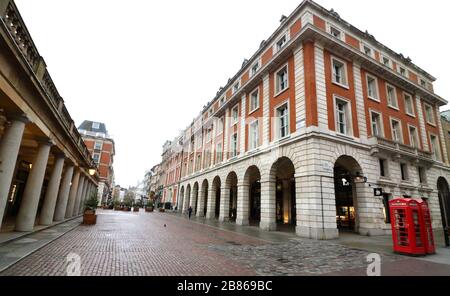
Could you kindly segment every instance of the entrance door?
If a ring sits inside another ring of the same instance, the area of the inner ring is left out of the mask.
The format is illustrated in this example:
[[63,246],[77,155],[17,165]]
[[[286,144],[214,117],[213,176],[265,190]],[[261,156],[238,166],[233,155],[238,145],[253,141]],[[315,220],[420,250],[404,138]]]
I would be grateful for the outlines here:
[[250,194],[250,220],[256,222],[260,222],[261,201],[261,186],[260,182],[255,182],[251,185]]
[[336,209],[336,220],[337,226],[339,230],[355,231],[355,211],[353,195],[353,187],[350,173],[341,167],[335,167],[335,187]]
[[447,182],[444,178],[440,177],[438,180],[438,185],[437,183],[438,190],[438,194],[440,206],[442,222],[444,229],[444,237],[446,245],[446,246],[450,246],[450,238],[449,240],[450,232],[450,192],[449,187]]
[[216,189],[216,197],[215,201],[216,205],[215,210],[215,217],[218,218],[219,218],[220,212],[220,204],[221,192],[220,187]]

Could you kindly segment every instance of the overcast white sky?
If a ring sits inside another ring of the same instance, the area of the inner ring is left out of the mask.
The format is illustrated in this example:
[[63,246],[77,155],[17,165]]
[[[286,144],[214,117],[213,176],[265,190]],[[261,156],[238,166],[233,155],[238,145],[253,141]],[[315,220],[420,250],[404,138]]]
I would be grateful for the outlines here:
[[[244,58],[250,58],[258,48],[261,41],[268,38],[278,26],[281,15],[288,15],[300,4],[302,0],[222,0],[158,1],[136,0],[15,0],[37,47],[47,64],[50,73],[77,126],[86,119],[105,123],[116,142],[115,170],[117,183],[124,187],[135,184],[144,177],[145,171],[161,160],[162,145],[167,140],[171,140],[198,115],[204,105],[214,97],[218,89],[239,70]],[[317,0],[327,9],[333,8],[344,19],[363,31],[367,29],[375,38],[395,51],[410,57],[418,65],[436,77],[435,91],[445,99],[450,100],[450,61],[444,57],[448,55],[448,31],[450,24],[448,1],[436,0],[411,0],[407,1],[379,0],[368,5],[369,1],[353,0]]]

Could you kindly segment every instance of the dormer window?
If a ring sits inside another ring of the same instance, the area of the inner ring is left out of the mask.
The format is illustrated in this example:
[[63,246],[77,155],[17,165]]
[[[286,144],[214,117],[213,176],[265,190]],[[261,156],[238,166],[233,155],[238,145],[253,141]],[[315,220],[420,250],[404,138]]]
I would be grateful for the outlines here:
[[260,66],[259,63],[260,62],[256,62],[252,67],[250,73],[251,76],[254,76],[257,72],[258,71]]
[[220,106],[222,106],[225,102],[225,97],[222,97],[219,102]]
[[400,66],[399,67],[399,71],[400,75],[404,76],[405,78],[407,75],[407,71],[404,67]]
[[278,42],[276,43],[277,51],[281,50],[283,48],[287,41],[286,35],[284,35],[284,36],[280,38]]
[[426,88],[427,84],[425,80],[424,79],[420,79],[420,85],[424,88]]
[[366,45],[363,45],[363,50],[365,54],[366,55],[370,57],[373,57],[373,52],[371,48]]
[[330,29],[330,34],[336,38],[341,39],[342,37],[342,32],[338,29],[334,27],[331,26]]
[[233,94],[237,92],[240,86],[239,82],[238,81],[235,85],[234,83],[233,90]]
[[95,129],[99,129],[100,127],[100,123],[96,122],[93,122],[92,124],[92,128]]

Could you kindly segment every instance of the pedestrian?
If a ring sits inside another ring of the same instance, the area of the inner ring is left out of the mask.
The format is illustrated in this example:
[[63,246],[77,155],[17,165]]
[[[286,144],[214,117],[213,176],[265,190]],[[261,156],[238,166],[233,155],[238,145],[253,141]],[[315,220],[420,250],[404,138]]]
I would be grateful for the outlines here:
[[191,218],[192,212],[193,210],[191,206],[188,208],[188,214],[190,220]]

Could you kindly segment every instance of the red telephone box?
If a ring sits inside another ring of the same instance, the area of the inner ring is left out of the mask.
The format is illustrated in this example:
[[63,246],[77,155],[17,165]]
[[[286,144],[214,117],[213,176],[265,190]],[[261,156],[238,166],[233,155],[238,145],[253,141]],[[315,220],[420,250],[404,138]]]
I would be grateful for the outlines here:
[[435,248],[433,232],[432,227],[431,216],[428,204],[425,200],[419,199],[421,200],[417,200],[418,204],[421,209],[421,217],[422,221],[421,222],[424,226],[426,234],[425,245],[427,254],[435,254]]
[[392,231],[393,245],[394,252],[409,255],[426,255],[427,252],[426,247],[426,242],[427,236],[423,221],[425,221],[421,217],[422,208],[417,200],[411,199],[398,198],[390,201]]

